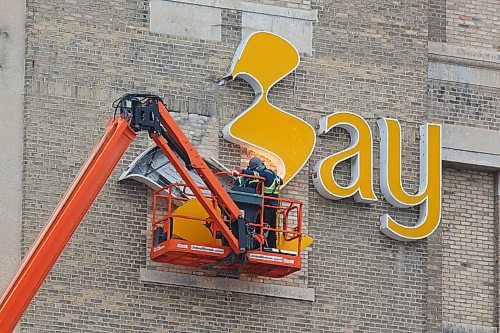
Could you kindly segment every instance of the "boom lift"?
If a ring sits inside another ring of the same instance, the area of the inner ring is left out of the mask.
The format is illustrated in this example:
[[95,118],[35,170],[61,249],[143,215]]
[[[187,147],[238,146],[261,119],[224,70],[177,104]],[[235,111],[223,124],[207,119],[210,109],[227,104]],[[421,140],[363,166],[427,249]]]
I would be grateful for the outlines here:
[[[301,224],[302,202],[278,198],[278,205],[267,205],[262,185],[257,187],[258,191],[235,187],[227,191],[197,152],[168,111],[160,97],[148,94],[127,94],[115,102],[115,115],[108,123],[103,135],[23,260],[16,274],[0,299],[0,332],[12,331],[68,242],[122,156],[139,131],[146,130],[151,138],[171,162],[183,180],[182,184],[171,184],[155,192],[153,200],[153,213],[151,259],[157,261],[203,268],[218,268],[255,275],[274,277],[286,276],[301,268],[302,231]],[[265,244],[265,233],[271,229],[263,220],[262,209],[276,209],[280,224],[274,229],[282,243],[289,244],[281,249],[266,249]],[[192,221],[201,223],[209,232],[210,240],[182,238],[178,236]],[[183,211],[193,212],[182,207],[196,206],[205,212],[206,217],[183,215]],[[201,187],[196,184],[189,173],[194,170],[207,186]],[[181,205],[178,209],[174,208],[176,203]]]

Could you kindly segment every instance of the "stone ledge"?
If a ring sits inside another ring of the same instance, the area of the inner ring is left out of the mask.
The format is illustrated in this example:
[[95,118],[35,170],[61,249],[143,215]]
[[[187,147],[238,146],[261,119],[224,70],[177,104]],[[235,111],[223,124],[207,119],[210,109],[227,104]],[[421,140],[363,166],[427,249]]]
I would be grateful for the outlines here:
[[458,64],[429,61],[428,66],[428,78],[433,79],[470,84],[495,88],[500,88],[500,71],[495,69],[487,68],[470,67]]
[[444,124],[442,127],[442,141],[443,148],[448,148],[497,155],[500,156],[500,132],[486,129],[467,126]]
[[466,47],[443,43],[429,42],[428,47],[429,59],[437,62],[454,63],[462,65],[471,66],[483,67],[495,69],[500,69],[500,52],[476,48]]
[[482,170],[500,170],[500,156],[498,155],[489,154],[467,151],[452,149],[442,148],[442,160],[444,165],[448,165],[455,166],[462,168]]
[[196,288],[225,291],[275,297],[313,302],[315,299],[315,292],[313,288],[301,288],[288,286],[276,285],[268,283],[263,283],[244,281],[229,278],[200,276],[176,273],[159,271],[141,268],[140,273],[140,278],[141,282],[148,282],[162,284]]
[[313,25],[318,19],[316,10],[298,9],[250,2],[238,0],[150,0],[150,30],[154,32],[219,42],[222,42],[222,11],[227,9],[241,12],[242,37],[244,38],[256,31],[270,31],[287,39],[302,53],[311,55],[313,51],[312,46]]
[[243,12],[257,13],[262,14],[275,16],[279,16],[303,20],[310,21],[317,21],[317,10],[311,10],[292,8],[248,2],[239,0],[168,0],[168,1],[208,7],[223,9],[239,10]]
[[429,60],[428,71],[428,78],[433,79],[471,84],[496,88],[500,88],[500,52],[482,49],[460,46],[444,43],[429,42],[428,47],[428,56]]
[[163,33],[186,37],[189,37],[215,41],[221,41],[221,28],[222,22],[221,13],[221,9],[212,7],[200,6],[186,2],[155,0],[150,0],[150,31],[157,33]]
[[490,170],[500,170],[500,148],[498,144],[500,141],[500,133],[496,131],[457,125],[443,125],[442,142],[442,159],[445,164],[457,165],[463,167]]
[[463,324],[450,322],[443,322],[443,326],[442,332],[445,333],[497,333],[498,331],[496,327],[492,327],[476,325]]

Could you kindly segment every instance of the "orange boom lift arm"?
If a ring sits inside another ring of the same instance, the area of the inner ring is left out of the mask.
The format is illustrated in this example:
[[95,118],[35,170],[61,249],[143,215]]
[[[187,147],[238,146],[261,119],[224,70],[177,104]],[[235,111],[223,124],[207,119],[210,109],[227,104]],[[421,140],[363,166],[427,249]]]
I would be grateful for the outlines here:
[[13,330],[85,215],[129,145],[135,138],[138,131],[147,130],[150,136],[171,162],[177,171],[207,212],[213,222],[222,233],[234,253],[239,254],[246,251],[245,247],[241,248],[238,240],[233,234],[221,215],[196,184],[187,169],[196,171],[204,181],[207,187],[213,194],[230,223],[240,219],[241,212],[174,120],[159,97],[147,94],[131,94],[121,97],[114,106],[121,111],[119,115],[110,120],[103,135],[45,226],[24,258],[16,274],[0,299],[0,332],[9,332]]

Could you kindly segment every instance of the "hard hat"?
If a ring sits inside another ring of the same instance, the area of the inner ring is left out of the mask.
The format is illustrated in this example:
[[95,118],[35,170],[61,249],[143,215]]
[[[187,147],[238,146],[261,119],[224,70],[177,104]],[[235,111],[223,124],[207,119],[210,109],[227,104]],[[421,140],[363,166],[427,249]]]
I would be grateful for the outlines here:
[[263,164],[263,162],[260,158],[256,157],[254,157],[250,159],[249,164],[249,168],[252,170],[256,169],[259,166]]

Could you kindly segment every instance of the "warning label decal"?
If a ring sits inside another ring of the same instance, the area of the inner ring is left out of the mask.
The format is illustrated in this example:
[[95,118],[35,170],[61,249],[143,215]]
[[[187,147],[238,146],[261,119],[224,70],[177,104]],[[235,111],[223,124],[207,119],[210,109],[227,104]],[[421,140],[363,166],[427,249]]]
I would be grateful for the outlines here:
[[153,252],[156,252],[161,250],[165,248],[165,246],[163,245],[159,246],[158,246],[153,249]]
[[251,259],[256,259],[269,261],[278,262],[283,262],[283,258],[276,256],[265,255],[252,253],[250,256]]
[[223,254],[224,252],[224,250],[222,249],[210,247],[194,245],[191,245],[191,250],[198,251],[213,253]]

